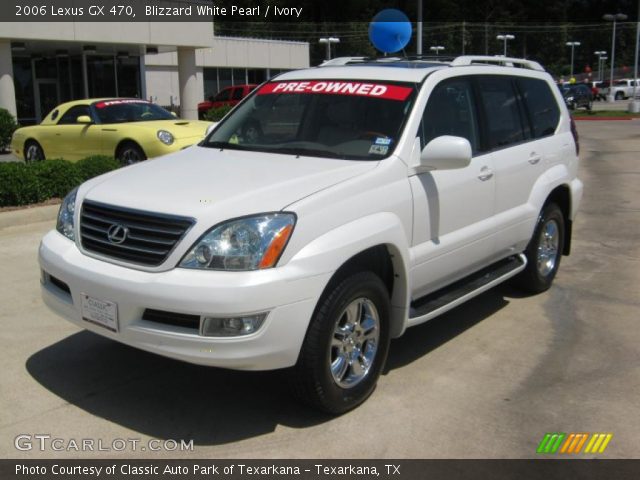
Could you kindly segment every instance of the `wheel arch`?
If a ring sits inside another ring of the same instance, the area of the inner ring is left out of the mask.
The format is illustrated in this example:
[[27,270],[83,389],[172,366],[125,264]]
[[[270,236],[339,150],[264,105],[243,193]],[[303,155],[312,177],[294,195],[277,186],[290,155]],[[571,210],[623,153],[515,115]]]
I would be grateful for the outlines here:
[[392,244],[377,244],[355,254],[346,260],[334,273],[326,285],[320,298],[324,297],[334,286],[350,275],[362,271],[370,271],[377,275],[384,283],[389,293],[391,307],[390,316],[390,335],[392,339],[398,337],[404,332],[406,321],[406,307],[408,295],[408,277],[406,269],[398,248]]
[[117,156],[121,148],[128,143],[132,143],[134,144],[139,148],[140,148],[144,155],[147,156],[147,154],[145,150],[139,142],[131,138],[124,138],[118,142],[114,150],[114,158],[118,158]]
[[549,194],[545,202],[545,206],[551,203],[555,203],[559,207],[563,214],[565,229],[562,254],[565,255],[569,255],[571,250],[572,225],[572,221],[570,217],[570,213],[572,209],[571,191],[568,185],[563,184],[554,188]]
[[39,146],[42,151],[44,157],[46,160],[46,152],[43,146],[41,141],[37,138],[35,136],[31,135],[25,139],[22,146],[22,150],[23,158],[27,159],[26,158],[27,145],[28,146],[30,142],[31,143],[35,143]]
[[408,235],[400,218],[392,212],[378,212],[341,225],[311,240],[292,255],[286,262],[307,271],[329,273],[328,280],[317,298],[322,298],[334,283],[356,269],[372,271],[379,275],[389,290],[391,308],[390,329],[391,339],[400,336],[405,330],[409,311],[410,295],[409,264],[410,266]]
[[552,202],[557,204],[562,211],[565,224],[565,234],[562,249],[563,255],[569,255],[571,250],[572,222],[575,211],[575,206],[579,204],[581,193],[581,183],[577,182],[570,168],[566,165],[561,163],[553,166],[540,176],[534,185],[528,202],[530,207],[536,216],[534,221],[530,224],[530,235],[533,235],[539,214],[546,205]]

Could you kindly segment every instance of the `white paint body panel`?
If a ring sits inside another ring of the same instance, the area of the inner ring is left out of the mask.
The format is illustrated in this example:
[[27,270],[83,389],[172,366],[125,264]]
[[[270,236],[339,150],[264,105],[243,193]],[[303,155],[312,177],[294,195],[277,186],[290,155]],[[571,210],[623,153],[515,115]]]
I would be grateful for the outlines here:
[[[333,274],[350,258],[372,246],[385,245],[390,254],[395,275],[392,303],[392,334],[398,337],[409,324],[410,301],[434,291],[500,259],[522,251],[530,239],[538,215],[551,190],[565,184],[571,192],[571,218],[575,217],[583,186],[576,176],[578,161],[569,125],[569,115],[558,91],[553,87],[562,114],[555,136],[477,155],[466,168],[419,173],[419,144],[415,137],[429,94],[440,81],[460,75],[485,74],[525,75],[550,81],[548,73],[505,67],[475,65],[408,69],[387,67],[322,67],[284,74],[278,80],[331,79],[353,79],[424,82],[392,155],[384,160],[364,162],[191,147],[181,152],[113,172],[83,184],[77,195],[77,207],[85,199],[141,210],[192,217],[197,222],[163,264],[156,267],[141,267],[83,252],[81,247],[53,230],[43,240],[39,251],[41,269],[68,284],[72,294],[66,296],[52,284],[43,282],[43,299],[54,311],[78,325],[118,341],[173,358],[206,365],[255,370],[282,368],[295,364],[314,308]],[[236,217],[284,210],[297,214],[297,224],[276,269],[249,272],[197,271],[175,267],[197,239],[214,225]],[[145,308],[198,315],[227,316],[270,312],[260,331],[246,337],[226,338],[203,337],[179,327],[160,327],[141,319]],[[118,304],[120,332],[114,333],[81,320],[79,302],[81,293]],[[532,156],[539,156],[541,161],[529,162]],[[494,175],[480,179],[488,171]],[[76,228],[80,209],[76,208]]]

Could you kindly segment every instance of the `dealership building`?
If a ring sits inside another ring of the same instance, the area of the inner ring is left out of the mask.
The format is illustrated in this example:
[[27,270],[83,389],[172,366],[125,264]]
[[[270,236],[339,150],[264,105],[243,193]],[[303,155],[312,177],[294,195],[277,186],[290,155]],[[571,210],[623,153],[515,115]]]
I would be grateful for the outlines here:
[[0,106],[15,114],[22,125],[38,123],[54,105],[73,99],[116,96],[145,98],[163,106],[178,106],[183,118],[197,118],[197,103],[227,86],[248,83],[259,83],[283,71],[309,66],[309,43],[214,36],[212,24],[208,22],[144,22],[130,23],[64,22],[30,23],[0,22]]

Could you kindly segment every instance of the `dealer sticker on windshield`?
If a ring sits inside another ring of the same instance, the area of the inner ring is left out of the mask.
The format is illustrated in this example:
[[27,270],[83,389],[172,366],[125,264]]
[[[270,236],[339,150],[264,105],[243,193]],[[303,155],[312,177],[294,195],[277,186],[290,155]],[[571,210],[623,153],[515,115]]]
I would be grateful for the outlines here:
[[376,137],[374,141],[375,144],[378,145],[385,145],[387,146],[391,144],[392,143],[392,139],[388,137]]
[[380,145],[372,144],[369,150],[369,154],[386,155],[388,151],[389,147],[384,145]]
[[324,94],[352,95],[403,101],[411,94],[412,88],[403,86],[363,82],[347,81],[291,81],[289,82],[276,82],[268,83],[261,87],[257,93],[258,95],[288,93],[299,94],[303,93]]

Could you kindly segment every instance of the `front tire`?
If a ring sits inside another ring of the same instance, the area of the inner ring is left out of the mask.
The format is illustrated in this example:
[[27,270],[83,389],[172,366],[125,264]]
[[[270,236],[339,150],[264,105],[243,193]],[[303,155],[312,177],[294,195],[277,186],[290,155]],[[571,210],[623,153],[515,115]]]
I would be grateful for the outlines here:
[[124,166],[132,165],[138,163],[147,159],[146,155],[140,146],[133,142],[126,142],[119,147],[116,153],[116,159]]
[[371,395],[385,363],[389,347],[389,313],[390,309],[389,292],[378,276],[371,272],[365,271],[348,276],[329,289],[318,303],[305,338],[297,365],[292,369],[291,384],[294,395],[306,404],[332,414],[340,414],[355,408]]
[[540,293],[549,289],[556,275],[559,268],[564,242],[564,216],[560,208],[555,203],[549,203],[543,209],[540,215],[532,238],[527,248],[524,252],[528,262],[526,267],[517,278],[518,286],[525,291],[531,293]]
[[45,160],[45,156],[44,152],[42,148],[38,142],[34,140],[30,140],[26,142],[24,149],[24,158],[26,163],[33,163]]

